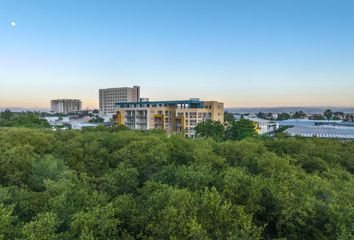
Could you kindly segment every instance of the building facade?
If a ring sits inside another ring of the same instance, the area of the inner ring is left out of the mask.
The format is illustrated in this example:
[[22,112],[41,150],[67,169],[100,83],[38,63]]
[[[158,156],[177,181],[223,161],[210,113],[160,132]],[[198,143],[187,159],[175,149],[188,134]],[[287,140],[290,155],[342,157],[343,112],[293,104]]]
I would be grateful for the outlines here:
[[130,128],[139,130],[160,129],[167,131],[169,133],[181,133],[188,137],[195,137],[195,128],[198,123],[208,120],[218,121],[223,123],[224,119],[224,104],[216,101],[201,101],[198,99],[189,99],[191,100],[169,101],[156,101],[138,102],[116,103],[116,114],[114,115],[114,119],[117,124],[125,125]]
[[77,99],[57,99],[51,101],[51,112],[54,113],[58,113],[67,114],[71,112],[77,111],[81,111],[82,107],[82,103],[81,100]]
[[132,88],[128,87],[116,88],[100,89],[99,92],[99,108],[100,114],[107,114],[114,113],[115,111],[115,104],[121,102],[139,102],[140,96],[140,87],[138,86],[133,86]]
[[278,129],[279,129],[279,123],[272,121],[259,118],[255,117],[244,116],[244,118],[249,120],[252,121],[255,127],[256,132],[259,134],[267,134],[272,133]]

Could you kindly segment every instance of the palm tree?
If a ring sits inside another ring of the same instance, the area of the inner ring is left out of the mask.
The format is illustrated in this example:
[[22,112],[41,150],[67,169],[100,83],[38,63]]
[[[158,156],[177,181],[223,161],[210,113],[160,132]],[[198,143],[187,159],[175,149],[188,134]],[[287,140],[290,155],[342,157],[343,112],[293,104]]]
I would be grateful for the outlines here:
[[333,115],[333,112],[329,109],[328,109],[324,112],[323,116],[324,115],[328,121],[332,119]]

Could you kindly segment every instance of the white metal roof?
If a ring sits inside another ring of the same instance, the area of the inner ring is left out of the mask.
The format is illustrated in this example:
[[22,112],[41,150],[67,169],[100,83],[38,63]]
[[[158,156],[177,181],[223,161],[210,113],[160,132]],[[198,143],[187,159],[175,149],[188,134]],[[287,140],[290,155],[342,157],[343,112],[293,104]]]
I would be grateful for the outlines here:
[[291,136],[313,137],[326,138],[335,138],[350,139],[354,139],[354,127],[343,127],[323,126],[295,126],[295,127],[287,129],[285,132]]

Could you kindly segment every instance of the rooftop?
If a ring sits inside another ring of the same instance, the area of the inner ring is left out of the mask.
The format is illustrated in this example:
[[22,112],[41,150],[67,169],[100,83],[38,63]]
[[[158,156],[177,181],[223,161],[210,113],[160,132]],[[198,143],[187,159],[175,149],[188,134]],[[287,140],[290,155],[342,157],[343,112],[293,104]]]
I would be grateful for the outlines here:
[[325,120],[318,120],[300,119],[287,119],[289,120],[276,121],[282,126],[286,125],[301,126],[313,126],[321,124],[327,124],[325,125],[341,123],[343,121],[341,120],[329,120],[331,121]]
[[116,106],[121,108],[138,107],[154,107],[169,106],[173,106],[178,105],[185,106],[193,108],[202,108],[204,102],[197,99],[190,99],[188,100],[179,100],[159,101],[152,101],[132,102],[119,102],[115,104]]
[[354,127],[349,127],[327,126],[295,126],[295,127],[287,129],[285,132],[291,136],[311,137],[328,138],[352,139],[354,139]]

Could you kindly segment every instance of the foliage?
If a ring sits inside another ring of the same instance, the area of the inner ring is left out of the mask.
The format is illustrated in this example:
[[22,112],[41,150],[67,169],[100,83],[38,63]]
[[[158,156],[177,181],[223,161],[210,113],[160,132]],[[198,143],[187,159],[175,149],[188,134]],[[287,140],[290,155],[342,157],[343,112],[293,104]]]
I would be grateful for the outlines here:
[[[211,138],[188,139],[181,136],[169,136],[161,132],[146,132],[132,131],[120,128],[102,128],[79,131],[61,131],[55,132],[43,129],[0,128],[0,239],[194,239],[353,239],[354,200],[354,142],[314,138],[310,139],[281,137],[273,138],[249,138],[238,141],[216,141]],[[250,129],[252,125],[243,121]]]
[[262,112],[259,112],[256,114],[258,118],[265,119],[265,116],[266,114]]
[[257,112],[259,113],[256,114],[257,118],[269,120],[275,120],[272,113]]
[[0,203],[0,240],[13,239],[17,236],[17,233],[18,229],[16,225],[17,220],[18,221],[17,217],[13,215],[14,207],[13,205],[7,206],[3,205],[5,204]]
[[23,234],[26,239],[33,240],[53,240],[60,239],[60,234],[57,233],[59,225],[60,225],[60,221],[54,213],[47,212],[45,213],[41,213],[37,216],[31,221],[25,224],[23,228]]
[[104,119],[100,117],[96,116],[88,121],[90,122],[88,123],[103,123],[104,121]]
[[310,116],[309,119],[314,120],[325,120],[325,118],[320,114],[315,114],[317,115]]
[[326,110],[325,111],[323,114],[324,116],[327,120],[331,120],[333,117],[333,113],[330,109],[328,109]]
[[277,120],[281,121],[282,120],[287,120],[291,118],[290,114],[286,113],[279,113],[277,117]]
[[219,122],[210,120],[208,120],[198,124],[195,129],[196,132],[198,137],[211,137],[216,140],[222,140],[224,137],[224,128],[225,128],[223,124]]
[[0,113],[0,118],[4,120],[9,121],[13,118],[13,113],[8,109],[6,109],[6,110]]
[[28,112],[14,113],[7,109],[6,111],[0,112],[0,127],[16,127],[37,128],[49,128],[50,126],[48,122],[44,119],[41,118],[41,114],[38,112]]
[[221,122],[208,120],[198,124],[195,129],[197,137],[208,137],[212,138],[217,141],[226,140],[241,140],[245,138],[253,137],[257,136],[256,128],[255,124],[251,121],[243,118],[237,121],[233,120],[232,122],[228,122],[226,127]]
[[245,138],[254,137],[257,135],[255,124],[251,121],[243,118],[238,121],[234,121],[228,128],[226,133],[227,139],[236,140],[241,140]]
[[226,122],[230,123],[234,121],[235,119],[233,114],[226,111],[225,110],[224,117],[224,122]]
[[306,113],[305,113],[302,111],[297,111],[293,114],[292,118],[295,119],[302,119],[306,117],[307,116]]

